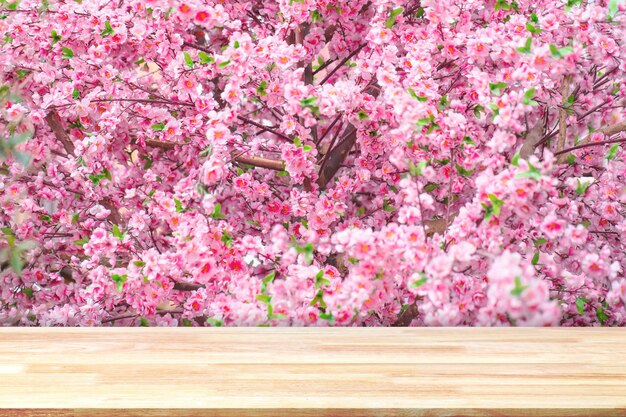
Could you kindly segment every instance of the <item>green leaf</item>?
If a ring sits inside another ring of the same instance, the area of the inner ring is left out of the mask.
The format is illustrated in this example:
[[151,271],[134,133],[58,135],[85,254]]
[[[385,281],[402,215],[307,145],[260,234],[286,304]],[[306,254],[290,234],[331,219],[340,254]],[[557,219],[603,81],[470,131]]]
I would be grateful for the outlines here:
[[230,59],[227,61],[223,62],[218,65],[219,70],[224,68],[230,64],[231,60]]
[[515,178],[530,178],[536,180],[534,181],[539,181],[541,178],[541,172],[535,167],[532,164],[528,163],[529,167],[529,170],[525,172],[517,174]]
[[79,240],[75,240],[74,243],[79,246],[83,246],[88,243],[89,239],[86,237],[84,238]]
[[301,139],[297,136],[295,136],[293,140],[295,146],[298,147],[302,147],[302,143]]
[[177,213],[180,213],[184,211],[184,209],[182,205],[181,201],[175,198],[174,199],[175,205],[175,209]]
[[577,310],[580,315],[583,315],[585,311],[585,304],[589,302],[589,300],[585,298],[581,297],[577,297],[575,302],[576,304]]
[[416,288],[421,286],[426,283],[428,279],[426,275],[424,273],[420,273],[421,278],[411,284],[412,289],[413,288]]
[[612,145],[607,154],[605,158],[608,160],[611,160],[616,158],[618,150],[619,150],[619,145],[620,144],[616,143]]
[[368,118],[370,116],[365,111],[361,110],[358,113],[358,118],[360,121]]
[[383,210],[386,212],[393,212],[397,209],[392,205],[390,204],[388,200],[384,200],[383,203]]
[[311,98],[304,99],[300,101],[300,104],[305,107],[313,105],[316,102],[317,98],[318,97],[309,97]]
[[188,52],[184,52],[184,61],[187,67],[192,68],[194,67],[194,63],[193,60]]
[[392,10],[388,18],[385,22],[385,27],[388,29],[392,29],[396,22],[396,17],[401,14],[404,10],[403,7],[399,7]]
[[417,166],[413,164],[413,163],[409,161],[409,172],[411,176],[416,177],[420,175],[425,167],[426,167],[427,163],[428,162],[424,161],[419,162]]
[[598,306],[596,310],[596,315],[599,321],[603,324],[609,319],[608,315],[606,314],[603,307],[602,306]]
[[13,151],[13,156],[17,162],[19,162],[22,166],[26,167],[30,165],[31,159],[30,155],[24,152],[18,151]]
[[222,219],[226,217],[226,216],[221,213],[221,204],[217,202],[214,208],[214,212],[210,215],[211,218],[216,219]]
[[521,156],[519,152],[517,152],[513,157],[511,161],[511,164],[514,166],[518,166],[519,164],[519,160]]
[[265,294],[257,294],[256,297],[257,300],[264,303],[269,304],[271,301],[272,296]]
[[102,180],[106,178],[106,175],[104,174],[99,174],[95,175],[93,174],[89,174],[89,177],[92,182],[95,186],[98,186],[101,182]]
[[117,224],[113,224],[112,230],[112,234],[117,238],[120,240],[123,240],[125,233],[122,232]]
[[33,289],[29,287],[25,287],[21,289],[21,292],[25,294],[29,299],[32,299],[33,297]]
[[268,83],[264,80],[262,80],[256,90],[257,92],[260,96],[264,96],[267,95],[267,91],[266,90],[268,86]]
[[531,261],[532,265],[537,265],[539,261],[540,256],[540,252],[538,251],[536,251]]
[[535,34],[539,34],[543,31],[540,28],[534,25],[529,22],[526,23],[526,28],[530,33]]
[[519,297],[525,289],[527,289],[529,286],[522,285],[521,280],[522,279],[518,276],[516,277],[515,278],[515,286],[513,290],[511,290],[511,294]]
[[476,146],[476,144],[469,136],[465,136],[463,139],[463,142],[468,145],[475,146]]
[[316,23],[322,21],[322,17],[319,11],[316,9],[317,10],[313,10],[309,13],[311,13],[311,21],[312,23]]
[[481,105],[476,105],[473,110],[473,112],[476,118],[480,119],[481,117],[481,112],[482,112],[486,109]]
[[332,325],[334,322],[334,318],[332,314],[333,313],[320,313],[319,317],[322,319],[329,321],[330,324]]
[[532,100],[535,94],[536,90],[535,88],[532,88],[525,92],[525,93],[522,100],[523,104],[535,106],[539,104],[536,101]]
[[576,193],[579,195],[583,195],[591,184],[593,183],[591,182],[585,182],[581,183],[580,180],[577,179],[577,186]]
[[151,128],[156,131],[161,131],[165,130],[165,123],[157,123],[152,125]]
[[491,204],[489,205],[483,203],[482,205],[485,210],[484,220],[488,221],[494,216],[499,216],[504,201],[499,199],[493,194],[487,194]]
[[138,260],[140,261],[134,261],[133,264],[138,267],[143,267],[147,264],[145,262]]
[[263,279],[262,281],[261,292],[264,293],[267,291],[267,285],[271,283],[275,279],[276,273],[275,271],[272,271],[266,275]]
[[615,18],[616,17],[618,12],[619,12],[619,4],[623,2],[625,0],[609,0],[607,17],[609,22],[612,22]]
[[56,30],[52,30],[50,36],[52,40],[52,45],[56,44],[57,43],[62,40],[62,36],[59,35]]
[[442,112],[449,103],[447,95],[443,95],[440,99],[439,103],[438,104],[438,109]]
[[573,48],[570,46],[566,46],[561,48],[557,48],[554,44],[549,44],[550,51],[553,57],[561,59],[572,53],[573,53]]
[[535,246],[539,246],[543,245],[547,243],[547,239],[543,238],[536,238],[538,239],[534,239],[533,242]]
[[225,245],[228,248],[232,247],[233,243],[232,244],[233,240],[232,238],[228,232],[224,231],[222,235],[221,240]]
[[507,83],[503,82],[500,82],[496,83],[489,83],[489,87],[492,94],[497,95],[501,95],[502,91],[501,90],[505,89],[508,85]]
[[126,281],[127,281],[128,277],[125,273],[125,275],[121,275],[113,274],[111,278],[116,284],[116,288],[119,293],[123,290],[123,286]]
[[494,9],[497,13],[497,11],[502,10],[506,11],[511,10],[512,6],[511,4],[504,0],[496,0],[496,2],[494,6]]
[[503,205],[504,201],[499,199],[493,194],[488,194],[488,198],[489,198],[492,204],[493,209],[493,213],[497,216],[500,214],[501,206]]
[[139,327],[149,327],[149,323],[147,319],[143,317],[141,317]]
[[425,102],[428,101],[428,97],[424,96],[418,96],[414,90],[410,88],[406,89],[411,96],[411,97],[421,102]]
[[73,57],[74,57],[74,55],[73,50],[67,47],[62,47],[62,59],[69,59]]
[[182,322],[183,327],[193,327],[193,323],[190,319],[184,318],[183,317]]
[[465,177],[469,177],[474,173],[475,169],[468,170],[459,164],[456,164],[456,168],[458,173],[463,176]]
[[202,51],[201,50],[198,54],[199,61],[201,64],[205,64],[214,62],[214,58],[206,53]]
[[111,35],[115,33],[114,32],[109,21],[106,21],[105,24],[105,29],[99,34],[103,37],[106,37]]
[[221,327],[223,326],[223,322],[224,321],[213,318],[207,318],[207,323],[214,327]]
[[325,309],[327,306],[323,298],[324,292],[320,289],[316,294],[312,301],[308,304],[311,306],[315,306],[318,302],[320,307]]
[[582,0],[567,0],[567,3],[565,11],[567,12],[574,6],[580,5],[581,1]]

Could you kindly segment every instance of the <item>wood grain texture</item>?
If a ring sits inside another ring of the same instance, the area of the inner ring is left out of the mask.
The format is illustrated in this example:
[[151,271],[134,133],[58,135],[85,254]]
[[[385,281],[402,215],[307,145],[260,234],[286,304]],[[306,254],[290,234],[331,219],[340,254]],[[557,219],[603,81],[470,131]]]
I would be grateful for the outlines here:
[[541,416],[626,416],[626,329],[507,328],[171,328],[47,328],[0,328],[0,416],[92,416],[261,417],[364,417]]

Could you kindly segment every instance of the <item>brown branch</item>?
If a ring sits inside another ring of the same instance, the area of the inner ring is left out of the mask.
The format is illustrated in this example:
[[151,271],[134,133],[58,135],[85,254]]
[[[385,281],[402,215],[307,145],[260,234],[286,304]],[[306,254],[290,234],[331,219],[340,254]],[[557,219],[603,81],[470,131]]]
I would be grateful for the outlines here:
[[167,142],[156,140],[152,140],[148,139],[150,140],[145,140],[145,144],[150,147],[156,148],[164,150],[169,150],[174,149],[177,143],[173,142]]
[[254,121],[249,119],[242,116],[237,116],[238,119],[246,123],[250,124],[259,128],[263,131],[265,131],[273,134],[289,142],[292,142],[292,139],[288,136],[282,133],[276,131],[269,127],[263,125]]
[[[251,165],[256,167],[265,168],[278,171],[283,171],[285,168],[285,163],[281,160],[277,160],[254,156],[245,156],[234,151],[232,153],[233,160],[238,163]],[[173,150],[178,143],[172,142],[167,142],[155,140],[146,140],[145,143],[147,146],[164,150]]]
[[176,282],[173,287],[174,290],[185,291],[193,291],[197,290],[201,288],[205,288],[205,286],[201,284],[188,283],[180,282]]
[[571,75],[566,75],[563,80],[562,87],[562,106],[559,111],[559,131],[558,136],[557,147],[556,151],[558,152],[562,151],[565,146],[566,139],[567,133],[567,109],[564,107],[567,101],[570,85],[572,79]]
[[75,156],[75,148],[71,140],[65,131],[61,119],[56,111],[52,110],[46,115],[45,119],[49,127],[50,127],[56,138],[63,146],[66,151],[69,155]]
[[276,160],[265,158],[253,156],[233,155],[233,160],[238,163],[251,165],[257,167],[264,168],[272,170],[280,171],[284,171],[285,167],[284,161],[280,160]]
[[600,146],[608,144],[621,143],[626,142],[626,139],[614,139],[610,140],[594,142],[590,142],[572,147],[564,150],[557,153],[555,153],[555,156],[567,154],[567,153],[580,149],[596,146]]
[[390,325],[393,327],[409,327],[412,321],[419,316],[419,311],[417,305],[417,301],[421,299],[421,296],[413,303],[401,314],[399,316],[395,322]]
[[183,42],[183,46],[186,46],[212,55],[214,53],[211,50],[200,45],[188,42],[184,41],[186,42]]
[[357,134],[357,129],[351,124],[349,124],[344,131],[344,139],[335,147],[329,150],[325,156],[321,166],[317,182],[320,189],[324,189],[334,176],[356,142]]
[[[626,130],[626,120],[617,124],[609,126],[606,126],[595,131],[596,132],[600,132],[609,137],[615,134]],[[589,135],[580,141],[578,145],[583,145],[589,143],[591,139],[591,135]]]
[[137,314],[127,314],[125,315],[116,316],[106,319],[102,320],[101,324],[102,323],[103,324],[129,318],[134,318],[140,316]]
[[521,158],[526,159],[533,154],[537,143],[542,138],[543,130],[543,119],[540,118],[527,134],[525,138],[522,146],[520,150],[520,154]]
[[366,43],[363,43],[340,62],[333,70],[328,73],[320,83],[320,85],[323,85],[344,65],[353,57],[361,51],[366,45]]
[[[65,131],[63,124],[57,112],[52,110],[46,115],[45,120],[53,132],[57,140],[62,143],[67,153],[72,156],[75,156],[75,148],[71,140]],[[99,201],[101,205],[111,212],[109,219],[111,221],[115,224],[122,225],[122,218],[119,211],[110,198],[106,197]],[[85,194],[71,190],[68,191],[81,195]]]

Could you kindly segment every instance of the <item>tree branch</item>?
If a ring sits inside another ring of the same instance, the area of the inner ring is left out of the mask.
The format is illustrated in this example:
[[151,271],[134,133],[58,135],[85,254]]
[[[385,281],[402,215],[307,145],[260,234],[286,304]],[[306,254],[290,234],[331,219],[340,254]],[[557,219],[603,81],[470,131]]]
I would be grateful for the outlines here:
[[249,119],[242,116],[237,116],[238,119],[246,123],[250,124],[259,128],[263,131],[265,131],[273,134],[289,142],[292,142],[292,139],[288,136],[282,133],[276,131],[269,127],[263,125],[254,121]]
[[253,156],[235,155],[233,153],[233,160],[238,163],[251,165],[257,167],[264,168],[277,171],[284,171],[285,167],[284,161],[280,160],[276,160],[265,158]]
[[353,57],[361,51],[366,45],[366,43],[363,43],[351,53],[340,62],[333,70],[328,73],[320,83],[320,85],[322,85],[326,83],[339,69]]
[[45,119],[49,127],[50,127],[56,138],[63,146],[67,153],[72,156],[75,156],[75,148],[71,140],[65,131],[60,117],[56,111],[52,110],[46,115]]
[[559,112],[559,131],[556,151],[559,152],[565,147],[566,138],[567,134],[567,109],[564,107],[567,101],[570,85],[572,78],[570,75],[566,75],[563,80],[562,87],[562,106]]
[[[626,142],[626,139],[610,139],[605,141],[591,142],[590,140],[592,135],[590,134],[582,140],[576,146],[565,149],[556,153],[557,159],[557,163],[563,163],[566,161],[565,154],[576,150],[594,146],[600,146],[608,144],[619,143]],[[607,126],[596,131],[610,137],[618,133],[626,131],[626,121],[623,121],[615,125]]]
[[176,282],[173,287],[174,290],[185,291],[193,291],[197,290],[201,288],[205,288],[205,286],[201,284],[188,283],[180,282]]
[[[241,153],[234,151],[231,154],[235,162],[242,164],[246,164],[254,166],[278,171],[282,171],[285,169],[285,165],[284,161],[254,156],[246,156]],[[173,150],[178,143],[172,142],[167,142],[155,140],[146,140],[145,143],[147,146],[164,150]]]

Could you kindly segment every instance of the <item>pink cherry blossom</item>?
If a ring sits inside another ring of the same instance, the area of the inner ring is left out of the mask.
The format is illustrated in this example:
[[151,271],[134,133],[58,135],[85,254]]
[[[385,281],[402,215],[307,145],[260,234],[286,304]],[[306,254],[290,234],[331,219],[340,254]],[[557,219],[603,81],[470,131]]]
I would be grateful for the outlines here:
[[389,326],[399,322],[413,326],[626,326],[625,243],[626,108],[625,55],[626,6],[612,2],[489,2],[442,0],[268,1],[226,2],[181,1],[79,2],[23,0],[0,6],[0,215],[0,266],[0,302],[0,324],[31,326],[239,326]]

